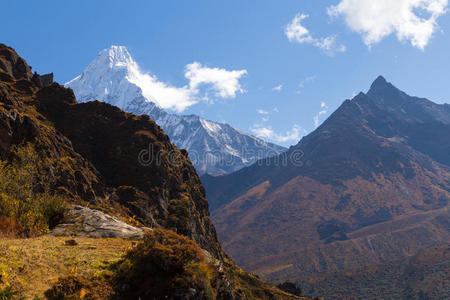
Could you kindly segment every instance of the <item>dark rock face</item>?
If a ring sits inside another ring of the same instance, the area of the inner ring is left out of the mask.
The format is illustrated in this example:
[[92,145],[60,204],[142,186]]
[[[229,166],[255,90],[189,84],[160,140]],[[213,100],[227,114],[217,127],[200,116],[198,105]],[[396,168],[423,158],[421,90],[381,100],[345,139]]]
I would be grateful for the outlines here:
[[[113,106],[99,102],[92,102],[80,104],[75,104],[71,91],[60,86],[53,85],[43,89],[36,95],[40,105],[37,109],[43,114],[54,124],[55,128],[70,140],[76,152],[92,163],[96,170],[101,174],[105,184],[110,187],[119,188],[118,196],[129,197],[123,193],[124,186],[131,186],[135,188],[138,198],[135,202],[140,203],[139,215],[144,223],[147,218],[157,219],[157,223],[166,228],[176,228],[178,233],[192,237],[203,247],[211,250],[216,246],[215,233],[209,219],[203,219],[208,213],[208,205],[204,197],[204,190],[195,171],[186,156],[172,145],[169,139],[149,117],[144,115],[138,117],[128,114]],[[181,221],[171,210],[173,205],[179,205],[181,209],[186,210],[187,218]],[[139,158],[142,151],[147,151],[151,160],[144,164]],[[124,205],[128,206],[129,200]]]
[[32,77],[31,71],[31,67],[28,66],[24,59],[18,56],[16,52],[12,48],[8,47],[3,44],[0,44],[0,70],[12,79],[17,80],[25,79],[26,81]]
[[37,86],[41,88],[46,87],[52,84],[53,82],[53,73],[42,75],[40,75],[35,72],[32,78],[33,83]]
[[367,94],[361,93],[351,100],[347,100],[315,131],[303,139],[283,156],[274,157],[229,175],[216,177],[206,176],[201,177],[212,209],[212,215],[222,243],[237,262],[250,270],[276,280],[286,280],[296,276],[343,269],[360,264],[374,264],[403,257],[445,241],[450,237],[450,231],[438,220],[448,215],[447,209],[450,198],[450,105],[438,105],[426,99],[408,96],[381,77],[375,81]]

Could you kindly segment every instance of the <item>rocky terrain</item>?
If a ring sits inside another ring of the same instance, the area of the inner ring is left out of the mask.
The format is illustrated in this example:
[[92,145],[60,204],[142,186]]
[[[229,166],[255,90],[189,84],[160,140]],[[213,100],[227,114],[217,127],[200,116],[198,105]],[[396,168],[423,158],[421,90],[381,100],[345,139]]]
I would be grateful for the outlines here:
[[341,271],[403,259],[425,249],[450,241],[449,219],[450,181],[450,105],[438,105],[426,99],[408,96],[381,77],[372,84],[368,94],[361,93],[351,100],[347,100],[315,131],[304,138],[284,155],[269,159],[226,176],[202,176],[212,211],[212,217],[224,246],[238,263],[267,279],[278,281],[295,278],[299,279],[322,273]]
[[[36,237],[56,227],[56,231],[69,227],[73,222],[88,236],[89,228],[103,222],[102,230],[114,223],[123,230],[134,231],[122,221],[138,227],[153,227],[134,248],[130,248],[117,264],[109,263],[99,272],[80,274],[74,272],[62,277],[45,295],[50,299],[110,298],[129,299],[129,295],[169,299],[244,299],[248,298],[277,299],[290,299],[296,297],[280,291],[238,268],[222,250],[208,212],[208,205],[201,182],[185,151],[177,149],[158,125],[146,115],[135,116],[109,104],[99,102],[77,103],[73,91],[52,81],[52,75],[42,76],[31,73],[31,67],[11,48],[0,44],[0,173],[0,234],[15,237]],[[13,285],[19,293],[30,294],[21,289],[30,284],[20,279],[13,265],[2,269],[0,288],[6,286],[2,293],[9,294]],[[162,274],[154,285],[145,289],[145,283],[156,279],[148,274]],[[133,281],[133,289],[127,289],[128,280],[138,275],[141,281]],[[33,260],[21,263],[25,269],[33,264]],[[9,272],[15,274],[16,280],[7,280]],[[50,242],[40,250],[47,251],[46,247],[53,247]],[[87,210],[75,205],[81,205],[98,211]],[[48,272],[60,273],[50,266]],[[142,266],[151,268],[143,271]],[[80,216],[79,211],[87,212]],[[17,253],[12,251],[11,258]]]

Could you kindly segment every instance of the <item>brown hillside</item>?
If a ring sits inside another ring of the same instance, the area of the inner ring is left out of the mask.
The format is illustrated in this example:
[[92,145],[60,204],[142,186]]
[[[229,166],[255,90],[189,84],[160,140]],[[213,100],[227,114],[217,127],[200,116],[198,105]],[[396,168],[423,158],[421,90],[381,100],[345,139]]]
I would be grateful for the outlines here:
[[322,272],[326,272],[391,261],[449,241],[450,163],[448,159],[450,151],[450,111],[448,105],[438,105],[426,99],[411,97],[400,91],[380,77],[376,80],[367,94],[361,93],[352,100],[348,100],[315,131],[301,140],[299,144],[291,148],[286,155],[264,160],[257,164],[226,176],[203,178],[214,221],[224,248],[244,267],[272,280],[284,280]]

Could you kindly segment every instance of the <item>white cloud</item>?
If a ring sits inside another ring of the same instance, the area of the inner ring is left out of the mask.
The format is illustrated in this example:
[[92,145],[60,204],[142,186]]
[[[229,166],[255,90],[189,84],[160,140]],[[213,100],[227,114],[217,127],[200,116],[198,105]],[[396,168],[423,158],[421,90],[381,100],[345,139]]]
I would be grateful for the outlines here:
[[132,69],[129,73],[129,80],[141,89],[144,97],[149,100],[156,103],[164,109],[172,109],[180,112],[184,110],[188,107],[197,103],[199,101],[188,87],[182,87],[180,88],[172,86],[160,81],[156,76],[141,72],[136,64],[127,66]]
[[207,101],[211,100],[207,95],[203,95],[200,90],[200,86],[209,86],[215,93],[215,97],[226,99],[227,98],[235,98],[237,93],[244,93],[239,81],[247,72],[246,70],[230,71],[218,68],[209,68],[197,62],[186,65],[185,77],[189,80],[189,86],[178,87],[172,86],[159,80],[156,76],[142,72],[136,63],[132,62],[128,66],[130,72],[128,73],[129,80],[137,85],[142,91],[145,98],[156,103],[164,109],[171,109],[180,112],[193,105],[203,100]]
[[365,44],[369,47],[379,42],[384,38],[395,33],[400,41],[409,41],[413,46],[423,50],[428,43],[433,34],[438,28],[437,19],[447,12],[448,0],[342,0],[339,4],[328,8],[328,14],[334,17],[342,15],[346,23],[353,31],[360,33],[363,37]]
[[337,43],[335,36],[330,36],[323,38],[314,38],[311,34],[308,29],[301,24],[302,21],[309,17],[308,15],[304,14],[297,14],[291,22],[286,26],[285,30],[285,34],[290,42],[296,42],[300,44],[310,44],[321,49],[326,53],[331,56],[338,52],[346,52],[346,47]]
[[299,82],[298,86],[301,88],[304,88],[306,84],[315,82],[316,76],[310,76],[308,77],[307,77]]
[[301,25],[301,22],[305,19],[309,17],[308,15],[304,14],[297,14],[291,22],[287,25],[285,29],[285,33],[288,38],[291,42],[295,41],[299,43],[313,43],[315,39],[313,39],[308,29]]
[[321,102],[321,109],[318,113],[318,114],[314,116],[313,121],[314,119],[314,126],[315,128],[319,127],[320,123],[320,120],[322,116],[327,114],[328,112],[328,107],[326,103],[325,102]]
[[327,36],[329,37],[322,38],[314,43],[315,46],[320,48],[323,50],[327,53],[332,55],[336,52],[345,52],[346,50],[346,46],[337,44],[336,40],[336,36]]
[[[274,113],[278,113],[279,111],[277,107],[276,107],[269,111],[261,109],[259,109],[257,110],[258,114],[262,115],[261,119],[262,123],[266,123],[270,119],[269,116],[270,115]],[[258,127],[258,126],[258,125],[254,125],[254,127]],[[261,125],[260,124],[259,127],[261,127]]]
[[216,93],[216,97],[227,98],[235,98],[237,93],[245,93],[239,82],[240,78],[247,74],[247,70],[237,70],[229,71],[225,69],[215,68],[209,68],[198,63],[197,61],[186,66],[185,77],[190,80],[189,86],[192,91],[197,91],[199,86],[207,84],[211,84],[213,89]]
[[306,134],[306,131],[299,126],[295,124],[292,129],[288,130],[285,134],[281,134],[277,133],[269,126],[265,127],[256,125],[252,128],[252,132],[258,137],[263,139],[270,140],[282,143],[290,142],[291,141],[298,142],[302,136]]
[[310,76],[305,78],[298,83],[298,90],[296,90],[296,94],[301,94],[301,90],[299,89],[302,89],[307,85],[314,82],[316,80],[316,76]]
[[273,127],[266,125],[269,120],[269,116],[274,113],[278,113],[279,111],[277,107],[276,107],[271,110],[267,111],[268,110],[258,109],[257,111],[261,116],[261,121],[253,125],[251,130],[257,137],[275,142],[283,143],[292,142],[290,141],[298,142],[302,136],[306,135],[307,132],[302,128],[296,124],[289,130],[284,134],[275,132],[272,128]]
[[280,83],[279,85],[273,88],[272,90],[275,91],[281,91],[283,87],[282,83],[281,85]]

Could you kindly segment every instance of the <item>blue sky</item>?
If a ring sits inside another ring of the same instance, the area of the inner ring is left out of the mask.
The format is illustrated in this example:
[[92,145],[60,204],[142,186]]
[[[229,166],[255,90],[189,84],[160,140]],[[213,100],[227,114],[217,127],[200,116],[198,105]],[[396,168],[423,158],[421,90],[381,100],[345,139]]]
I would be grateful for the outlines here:
[[[446,12],[447,0],[402,0],[394,1],[380,0],[381,6],[374,8],[371,0],[336,0],[332,1],[296,0],[273,1],[265,0],[250,0],[135,1],[10,1],[0,0],[3,28],[0,42],[14,47],[38,73],[54,72],[57,82],[64,83],[81,73],[99,51],[112,45],[125,45],[142,69],[155,75],[160,81],[181,88],[190,83],[185,76],[186,65],[196,62],[208,67],[229,70],[246,70],[246,75],[239,77],[239,86],[246,91],[236,93],[235,97],[216,97],[213,92],[208,94],[208,101],[202,101],[186,109],[183,114],[195,113],[211,120],[228,123],[241,130],[257,134],[283,145],[295,144],[302,135],[315,129],[315,117],[320,123],[344,101],[359,91],[366,91],[377,76],[381,75],[409,94],[426,97],[438,103],[450,102],[450,40],[447,32],[450,27],[450,17]],[[286,28],[290,23],[291,27],[288,35]]]

